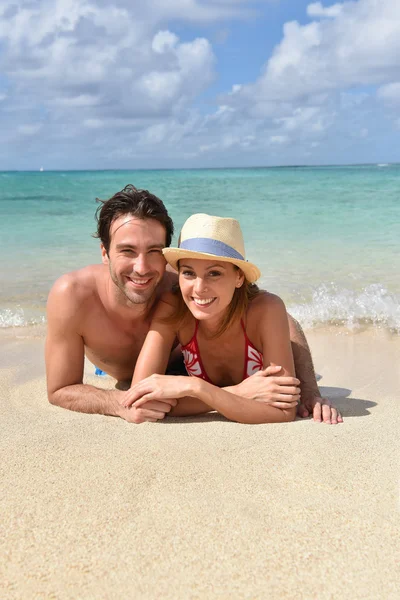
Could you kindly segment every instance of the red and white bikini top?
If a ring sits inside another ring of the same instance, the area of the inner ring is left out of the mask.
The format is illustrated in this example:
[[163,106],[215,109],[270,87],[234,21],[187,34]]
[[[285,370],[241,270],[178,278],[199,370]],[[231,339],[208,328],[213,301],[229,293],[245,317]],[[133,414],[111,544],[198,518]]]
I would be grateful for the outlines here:
[[[199,323],[200,322],[196,321],[195,330],[193,337],[186,345],[182,345],[181,349],[182,351],[184,362],[188,375],[198,377],[210,383],[213,383],[208,376],[204,368],[200,355],[197,339],[197,334]],[[256,349],[247,336],[243,322],[241,319],[241,324],[245,339],[245,354],[243,379],[249,377],[263,368],[263,355]]]

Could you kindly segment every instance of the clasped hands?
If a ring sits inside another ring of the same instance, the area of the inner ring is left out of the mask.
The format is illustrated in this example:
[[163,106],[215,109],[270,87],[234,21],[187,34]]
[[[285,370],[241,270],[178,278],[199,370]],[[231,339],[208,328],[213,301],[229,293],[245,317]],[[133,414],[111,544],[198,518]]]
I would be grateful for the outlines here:
[[[230,390],[244,397],[250,398],[259,402],[264,402],[276,408],[287,409],[298,405],[298,416],[303,417],[313,415],[315,421],[323,421],[327,423],[337,423],[343,421],[340,413],[326,399],[322,398],[318,392],[308,392],[300,402],[300,382],[297,378],[284,376],[278,377],[281,366],[272,365],[259,371]],[[187,387],[188,378],[183,376],[170,376],[155,374],[135,384],[127,392],[122,392],[119,401],[121,408],[121,416],[128,421],[136,423],[141,423],[146,421],[153,422],[163,419],[177,404],[179,398],[183,398],[189,395]]]

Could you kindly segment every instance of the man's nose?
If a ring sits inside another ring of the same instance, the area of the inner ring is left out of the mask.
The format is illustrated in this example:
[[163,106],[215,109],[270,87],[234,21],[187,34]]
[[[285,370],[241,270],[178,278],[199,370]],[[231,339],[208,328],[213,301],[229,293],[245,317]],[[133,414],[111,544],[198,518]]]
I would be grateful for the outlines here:
[[147,274],[150,270],[148,259],[146,255],[147,254],[139,254],[136,258],[134,266],[134,270],[137,274],[142,275],[143,275]]

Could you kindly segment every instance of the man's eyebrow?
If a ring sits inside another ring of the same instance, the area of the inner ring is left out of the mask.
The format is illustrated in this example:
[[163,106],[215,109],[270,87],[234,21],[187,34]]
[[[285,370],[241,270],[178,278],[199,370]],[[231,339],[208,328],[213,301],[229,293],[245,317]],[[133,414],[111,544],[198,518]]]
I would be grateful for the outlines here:
[[[133,244],[129,243],[120,243],[116,244],[116,246],[117,249],[124,248],[128,248],[137,249],[137,246]],[[148,246],[147,245],[147,249],[154,249],[154,248],[158,249],[162,249],[166,246],[165,245],[164,243],[161,243],[157,244],[152,244]]]

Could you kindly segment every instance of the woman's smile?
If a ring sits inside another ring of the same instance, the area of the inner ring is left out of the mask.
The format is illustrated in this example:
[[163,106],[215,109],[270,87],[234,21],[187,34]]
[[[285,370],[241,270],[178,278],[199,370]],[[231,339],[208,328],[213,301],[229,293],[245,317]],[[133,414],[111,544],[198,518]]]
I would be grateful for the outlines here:
[[191,297],[192,300],[197,306],[202,307],[207,307],[211,305],[216,299],[215,297],[213,298],[206,298],[200,299],[202,298]]

